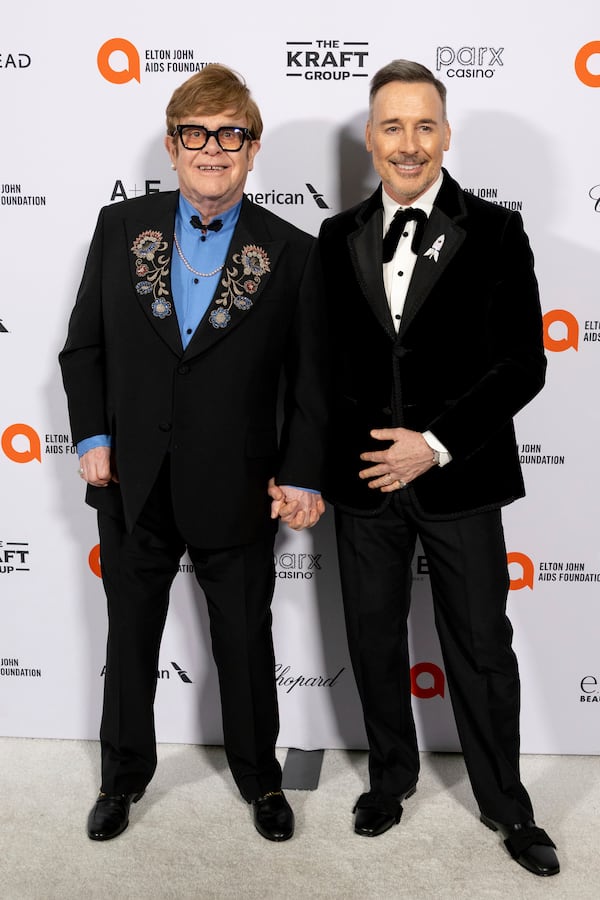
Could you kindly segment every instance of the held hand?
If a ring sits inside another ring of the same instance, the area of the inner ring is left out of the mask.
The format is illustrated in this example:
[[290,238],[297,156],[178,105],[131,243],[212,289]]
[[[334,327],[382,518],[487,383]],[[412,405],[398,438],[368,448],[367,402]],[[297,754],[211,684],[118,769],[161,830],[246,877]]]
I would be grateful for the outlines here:
[[381,441],[394,442],[385,450],[361,453],[360,459],[376,464],[359,472],[360,478],[369,480],[369,487],[387,493],[403,488],[434,465],[433,452],[421,433],[402,428],[393,428],[389,429],[377,429],[370,432],[371,437]]
[[111,447],[96,447],[86,452],[80,459],[80,477],[89,484],[96,487],[106,487],[111,481],[118,482],[118,479],[112,457]]
[[276,484],[271,478],[268,489],[269,495],[272,499],[271,510],[271,518],[279,518],[294,530],[300,530],[315,525],[325,510],[325,505],[320,494],[315,493],[286,485],[281,486]]

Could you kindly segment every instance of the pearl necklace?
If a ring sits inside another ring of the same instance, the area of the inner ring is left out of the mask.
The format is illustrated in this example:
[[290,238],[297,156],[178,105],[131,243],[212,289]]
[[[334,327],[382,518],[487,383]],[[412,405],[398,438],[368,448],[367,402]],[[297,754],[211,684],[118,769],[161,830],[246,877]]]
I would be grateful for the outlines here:
[[192,267],[184,255],[179,244],[176,233],[174,233],[174,239],[175,245],[181,260],[187,269],[195,275],[203,277],[211,277],[217,274],[224,268],[224,264],[208,273],[198,271]]

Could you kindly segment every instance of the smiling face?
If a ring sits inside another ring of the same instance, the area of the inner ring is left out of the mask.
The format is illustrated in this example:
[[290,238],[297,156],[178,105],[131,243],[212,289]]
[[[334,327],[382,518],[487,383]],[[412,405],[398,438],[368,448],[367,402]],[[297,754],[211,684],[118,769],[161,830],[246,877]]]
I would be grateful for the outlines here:
[[[181,193],[201,214],[205,222],[235,205],[242,197],[248,173],[252,170],[254,158],[260,147],[260,142],[246,140],[239,152],[225,152],[219,146],[212,136],[202,150],[187,150],[183,146],[178,135],[165,137],[165,145],[176,171]],[[226,110],[222,113],[208,116],[201,113],[187,116],[178,124],[191,124],[202,125],[210,131],[226,126],[248,127],[247,118],[230,110]]]
[[444,116],[442,100],[434,85],[426,82],[409,82],[393,81],[381,86],[373,99],[370,117],[366,129],[366,146],[372,157],[374,167],[381,179],[387,194],[399,204],[405,206],[417,199],[435,182],[440,172],[444,151],[450,148],[450,127]]

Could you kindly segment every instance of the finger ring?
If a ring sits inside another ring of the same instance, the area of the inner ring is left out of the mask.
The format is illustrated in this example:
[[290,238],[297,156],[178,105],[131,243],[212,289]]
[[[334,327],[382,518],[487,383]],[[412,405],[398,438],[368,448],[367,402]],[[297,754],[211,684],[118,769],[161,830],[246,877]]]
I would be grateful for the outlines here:
[[406,487],[406,483],[400,480],[398,482],[400,490]]
[[390,473],[388,473],[387,478],[387,482],[390,483],[394,480],[392,474]]
[[83,474],[83,469],[81,468],[78,469],[78,473],[81,477]]

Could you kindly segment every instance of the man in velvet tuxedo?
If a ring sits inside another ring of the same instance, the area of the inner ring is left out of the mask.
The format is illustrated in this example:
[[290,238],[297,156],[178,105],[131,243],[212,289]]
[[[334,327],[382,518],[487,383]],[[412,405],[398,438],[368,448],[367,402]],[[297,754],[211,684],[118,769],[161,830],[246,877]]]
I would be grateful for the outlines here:
[[559,872],[551,839],[534,824],[532,806],[519,774],[519,676],[505,607],[509,582],[500,509],[524,494],[512,419],[543,387],[545,372],[541,314],[531,252],[519,215],[466,194],[441,166],[450,142],[444,86],[422,65],[398,59],[378,72],[372,80],[366,143],[382,185],[367,201],[323,223],[320,242],[331,321],[330,342],[335,385],[330,445],[322,492],[335,506],[340,567],[350,652],[363,708],[369,747],[370,790],[356,802],[355,832],[365,836],[378,836],[400,820],[403,799],[414,794],[420,767],[412,712],[407,634],[412,558],[418,536],[428,560],[436,621],[452,703],[467,769],[484,824],[504,835],[508,849],[523,866],[542,876]]
[[[296,529],[313,525],[324,510],[320,489],[325,412],[319,266],[315,240],[249,200],[242,193],[259,147],[263,121],[243,79],[222,65],[209,65],[176,90],[168,106],[166,146],[181,189],[108,206],[101,211],[60,360],[88,503],[98,510],[102,575],[108,602],[109,626],[104,704],[101,728],[102,790],[87,822],[91,840],[112,839],[127,827],[131,802],[140,799],[157,766],[153,711],[159,650],[171,585],[186,548],[208,603],[213,653],[219,674],[225,749],[233,777],[244,799],[253,805],[255,828],[270,841],[291,838],[295,818],[281,790],[281,771],[275,755],[278,721],[270,606],[274,584],[273,546],[278,516]],[[275,416],[281,373],[286,372],[283,424],[279,435]]]

